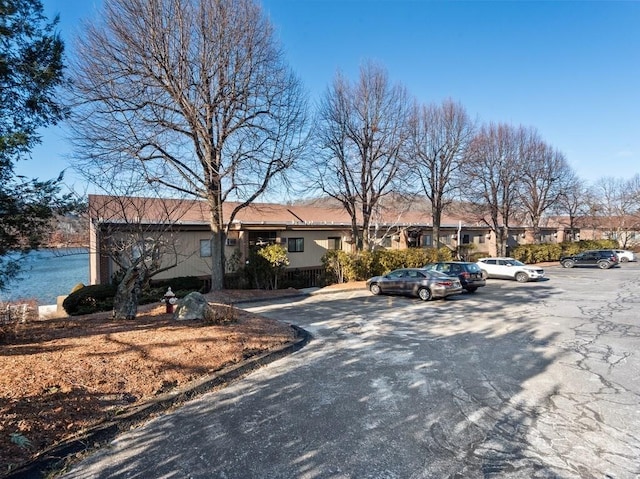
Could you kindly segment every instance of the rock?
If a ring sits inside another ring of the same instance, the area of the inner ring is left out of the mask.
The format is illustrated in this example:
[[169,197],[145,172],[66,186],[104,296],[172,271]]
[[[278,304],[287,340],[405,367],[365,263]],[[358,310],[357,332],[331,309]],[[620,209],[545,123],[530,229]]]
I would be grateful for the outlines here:
[[202,320],[209,316],[209,305],[204,295],[198,292],[193,292],[179,300],[172,319],[179,320]]

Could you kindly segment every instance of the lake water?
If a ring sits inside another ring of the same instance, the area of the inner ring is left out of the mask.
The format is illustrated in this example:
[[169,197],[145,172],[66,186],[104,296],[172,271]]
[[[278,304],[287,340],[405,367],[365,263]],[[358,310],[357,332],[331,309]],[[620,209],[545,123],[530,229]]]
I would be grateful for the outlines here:
[[89,284],[89,257],[87,249],[79,248],[69,249],[43,249],[29,253],[25,259],[23,271],[20,278],[11,283],[8,290],[0,292],[0,301],[14,301],[20,299],[36,299],[40,305],[51,305],[56,304],[57,296],[69,294],[72,288],[78,283]]

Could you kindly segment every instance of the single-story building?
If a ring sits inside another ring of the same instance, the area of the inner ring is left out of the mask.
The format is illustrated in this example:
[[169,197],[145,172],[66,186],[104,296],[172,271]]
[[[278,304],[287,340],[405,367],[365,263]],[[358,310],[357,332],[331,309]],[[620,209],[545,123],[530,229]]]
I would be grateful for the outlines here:
[[[120,267],[114,259],[114,248],[127,243],[126,238],[136,237],[145,241],[157,241],[162,235],[163,241],[171,243],[175,265],[154,277],[158,279],[186,276],[208,277],[211,273],[211,237],[208,206],[204,201],[122,197],[99,195],[89,195],[90,234],[90,284],[108,283]],[[230,213],[237,203],[225,203],[223,207],[223,221],[228,230],[225,242],[226,271],[231,273],[244,263],[251,248],[274,243],[281,244],[287,251],[290,270],[309,271],[321,268],[323,255],[329,250],[351,251],[355,249],[351,234],[351,219],[342,207],[327,205],[320,206],[255,203],[239,211],[229,224]],[[430,247],[434,244],[431,216],[428,211],[388,211],[371,221],[370,234],[376,248],[396,249]],[[469,221],[463,217],[445,216],[440,227],[440,242],[462,256],[472,253],[496,256],[496,236],[485,223]],[[556,218],[540,229],[541,241],[549,243],[580,239],[580,231],[575,228],[569,230],[564,222]],[[534,242],[531,228],[520,226],[509,228],[508,247]]]

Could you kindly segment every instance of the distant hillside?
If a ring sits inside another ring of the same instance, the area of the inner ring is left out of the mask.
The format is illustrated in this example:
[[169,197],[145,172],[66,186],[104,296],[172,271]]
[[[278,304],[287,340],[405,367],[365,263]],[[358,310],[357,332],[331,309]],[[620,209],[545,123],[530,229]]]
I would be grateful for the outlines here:
[[88,218],[75,215],[67,215],[65,216],[58,216],[54,221],[54,227],[48,240],[44,246],[52,248],[69,247],[88,247],[89,243]]

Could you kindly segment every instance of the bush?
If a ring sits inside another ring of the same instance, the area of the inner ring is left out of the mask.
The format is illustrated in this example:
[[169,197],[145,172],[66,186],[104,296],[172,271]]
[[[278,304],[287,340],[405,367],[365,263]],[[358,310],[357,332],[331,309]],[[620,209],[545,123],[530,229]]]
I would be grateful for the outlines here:
[[16,338],[18,335],[20,327],[29,322],[38,319],[38,306],[36,300],[31,299],[27,300],[21,300],[14,302],[5,303],[0,301],[0,344],[8,342]]
[[206,281],[201,278],[193,276],[187,276],[161,280],[151,280],[149,288],[143,289],[139,300],[139,304],[148,304],[161,301],[170,286],[177,299],[181,298],[192,292],[206,293]]
[[102,311],[107,311],[113,309],[113,299],[116,293],[116,286],[111,284],[95,285],[86,286],[70,294],[63,302],[63,307],[68,315],[77,315],[90,314]]
[[351,268],[351,257],[345,252],[341,250],[330,250],[323,256],[321,260],[326,272],[326,280],[328,284],[341,283],[348,281],[349,271]]
[[250,288],[261,289],[269,289],[269,285],[272,277],[272,268],[268,260],[264,256],[259,255],[257,251],[250,251],[246,265],[238,271],[244,278],[242,282]]
[[195,291],[203,293],[207,291],[201,291],[205,288],[206,282],[203,278],[192,276],[188,276],[184,277],[180,277],[162,280],[151,280],[151,287],[160,289],[164,288],[164,293],[168,287],[171,287],[173,292],[184,290],[191,292]]
[[411,248],[400,250],[379,250],[348,253],[341,251],[329,251],[323,256],[322,261],[326,269],[328,284],[353,281],[362,281],[371,277],[385,274],[395,269],[409,267],[421,267],[428,263],[439,261],[452,260],[452,251],[448,248],[444,247],[437,250],[433,248]]
[[[117,284],[109,284],[105,285],[92,285],[81,288],[71,293],[63,302],[63,307],[68,315],[80,315],[113,310],[114,299],[117,289]],[[205,293],[206,281],[197,277],[189,276],[163,280],[153,280],[149,288],[145,288],[140,295],[139,301],[140,305],[160,302],[170,286],[177,299],[181,298],[194,291]]]
[[184,298],[187,294],[195,292],[206,294],[207,282],[203,279],[196,276],[181,276],[177,278],[152,280],[148,288],[143,289],[139,299],[139,304],[149,304],[161,301],[168,289],[171,288],[171,292],[176,295],[176,298]]

